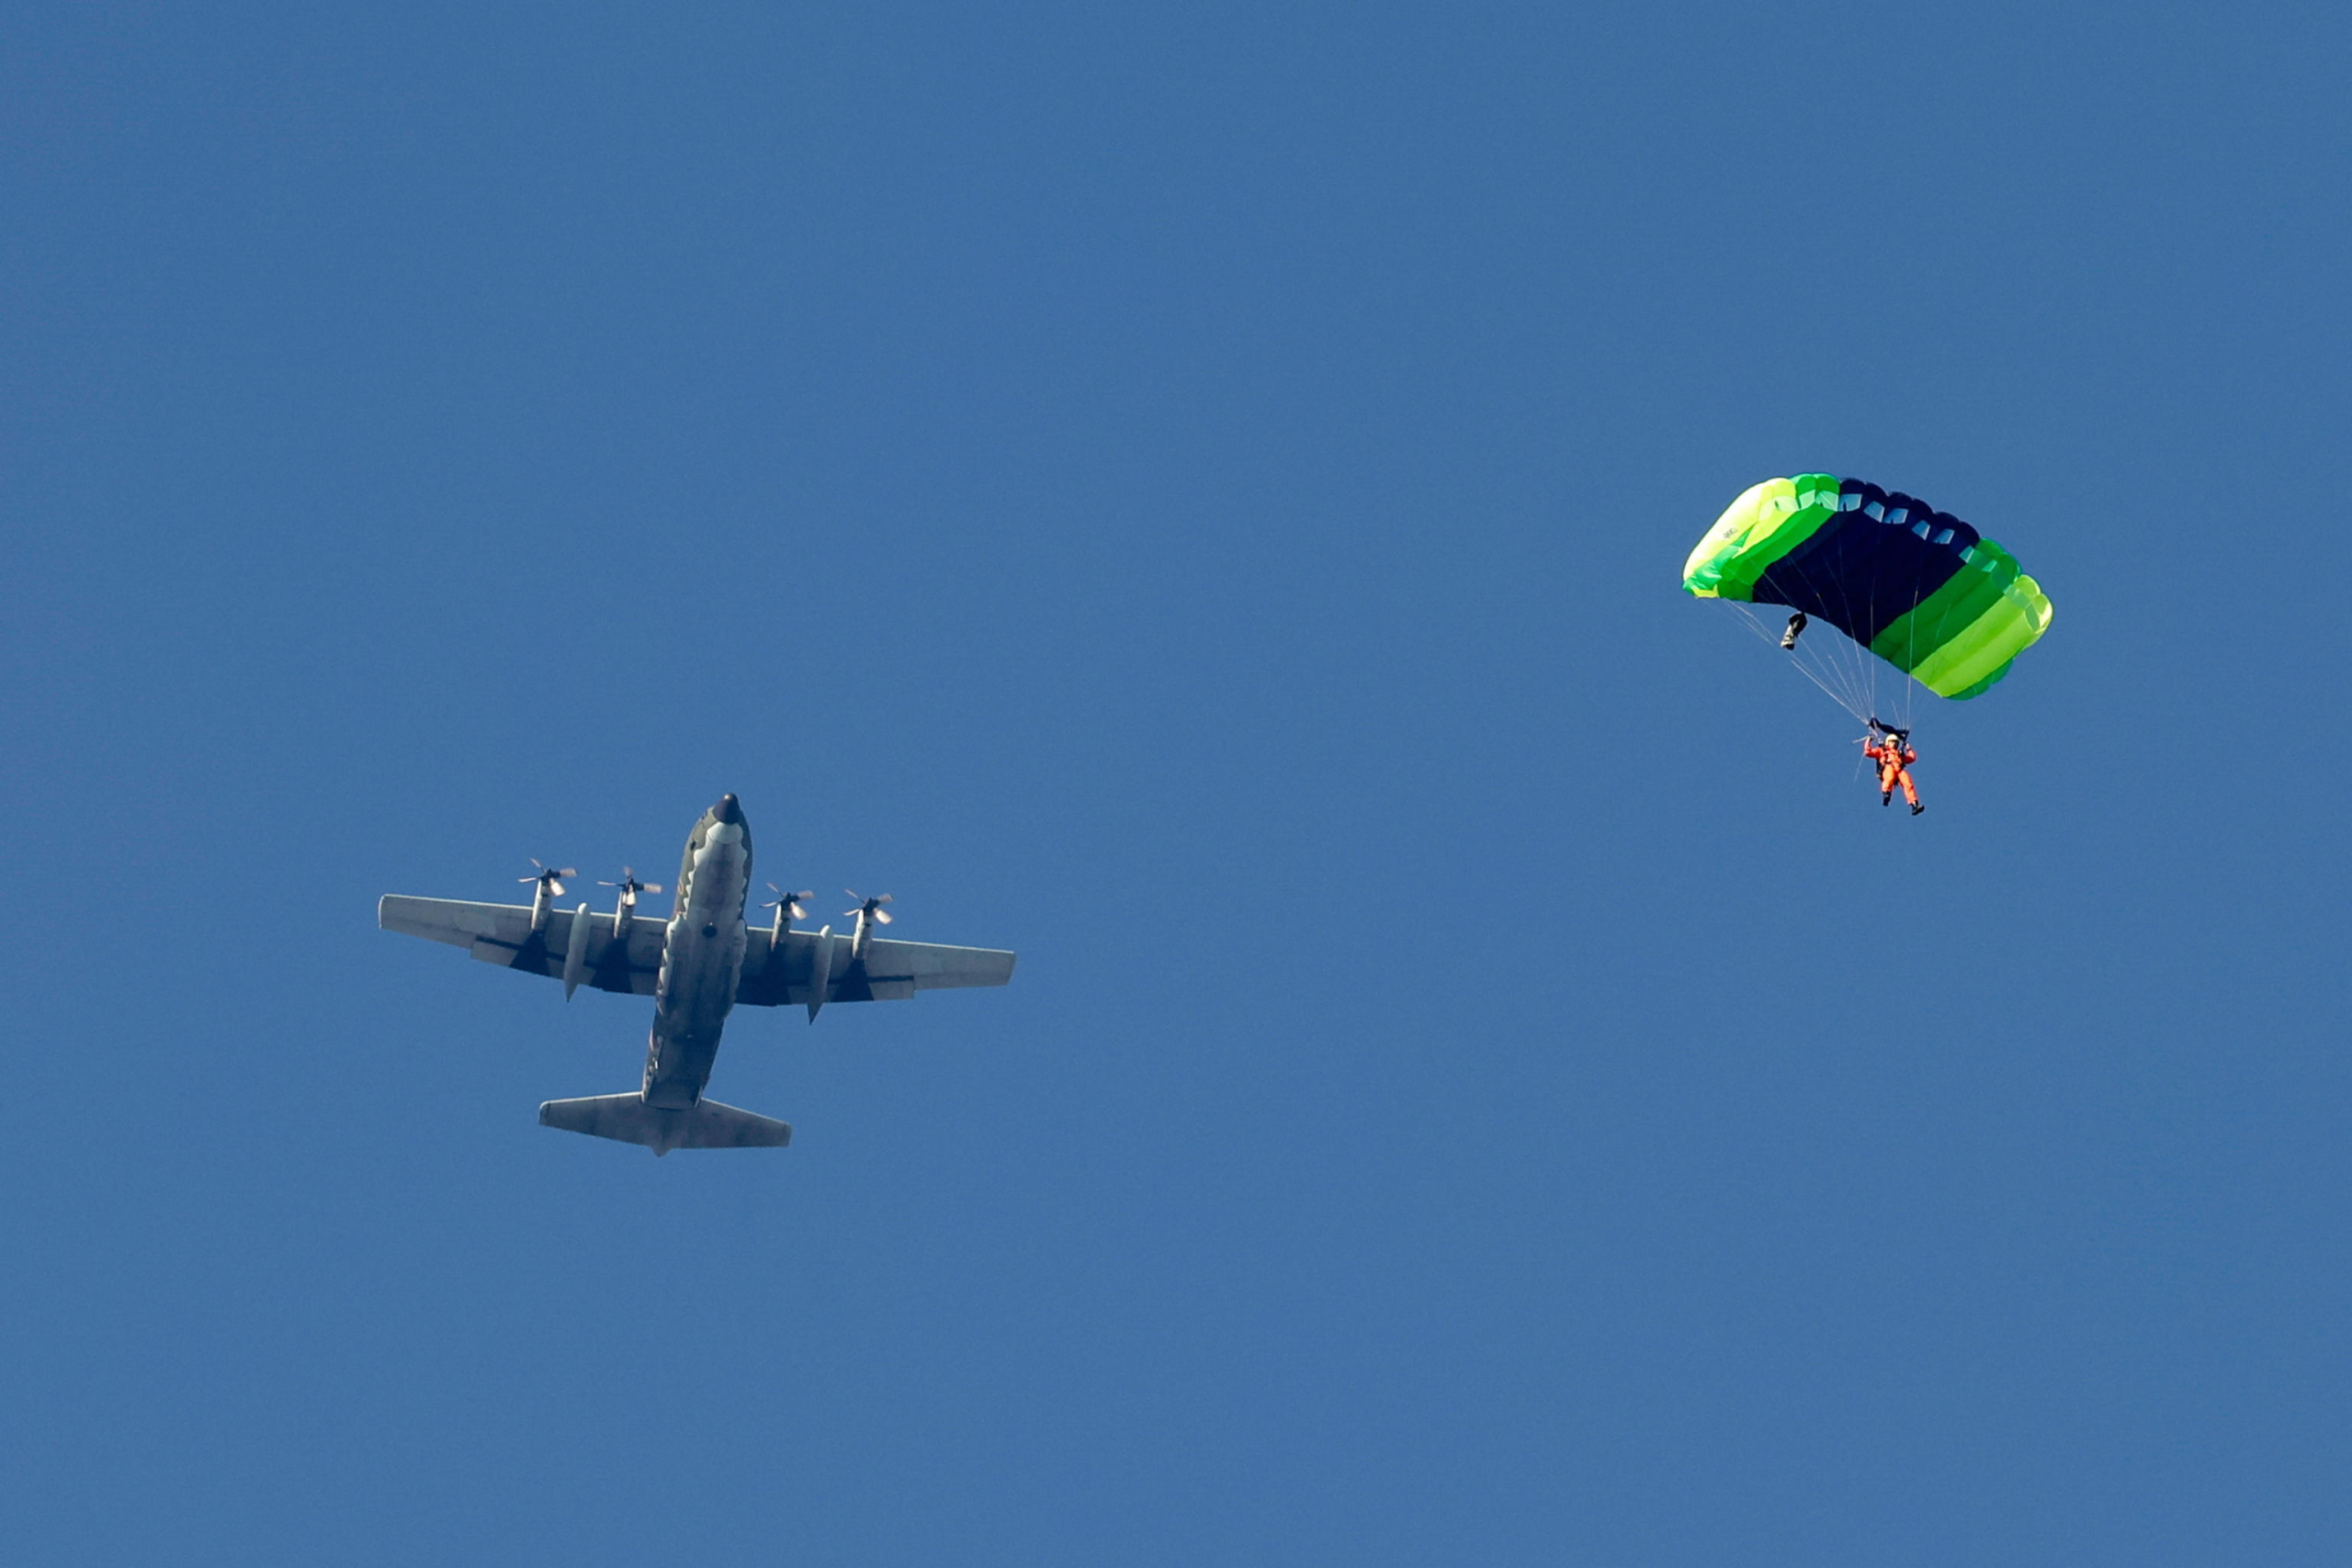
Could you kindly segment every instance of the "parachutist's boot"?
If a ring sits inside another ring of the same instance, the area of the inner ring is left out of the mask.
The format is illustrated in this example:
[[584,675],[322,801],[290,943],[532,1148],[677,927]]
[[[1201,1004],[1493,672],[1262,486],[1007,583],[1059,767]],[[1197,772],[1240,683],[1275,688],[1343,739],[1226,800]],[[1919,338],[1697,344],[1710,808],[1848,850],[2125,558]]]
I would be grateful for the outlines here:
[[1916,816],[1925,811],[1924,803],[1915,801],[1910,804],[1910,815]]
[[1891,804],[1891,799],[1892,790],[1883,791],[1882,797],[1882,803],[1883,807]]

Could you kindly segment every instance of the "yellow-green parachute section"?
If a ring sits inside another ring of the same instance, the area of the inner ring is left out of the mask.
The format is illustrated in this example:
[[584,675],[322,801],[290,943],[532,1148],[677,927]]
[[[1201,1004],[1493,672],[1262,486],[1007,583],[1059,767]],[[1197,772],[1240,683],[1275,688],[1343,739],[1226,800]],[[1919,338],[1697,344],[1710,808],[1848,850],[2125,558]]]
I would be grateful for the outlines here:
[[1778,604],[1831,623],[1859,645],[1945,698],[1973,698],[2002,679],[2017,657],[2043,635],[2052,620],[2052,604],[2009,552],[1968,525],[1912,497],[1853,479],[1810,474],[1767,480],[1742,493],[1701,540],[1684,566],[1683,588],[1693,596]]

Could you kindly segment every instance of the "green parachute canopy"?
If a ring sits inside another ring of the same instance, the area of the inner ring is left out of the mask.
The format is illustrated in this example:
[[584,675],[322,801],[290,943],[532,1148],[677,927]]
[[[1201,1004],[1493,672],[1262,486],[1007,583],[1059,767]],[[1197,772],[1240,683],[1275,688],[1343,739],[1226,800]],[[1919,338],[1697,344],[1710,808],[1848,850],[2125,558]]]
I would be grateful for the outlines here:
[[[1834,626],[1858,645],[1944,698],[1972,698],[2001,680],[2018,656],[2045,633],[2053,616],[2051,602],[2007,550],[1966,524],[1915,498],[1853,479],[1809,474],[1767,480],[1742,493],[1701,540],[1684,566],[1683,588],[1694,596],[1782,605]],[[1850,708],[1867,705],[1867,694],[1854,698],[1831,693]]]

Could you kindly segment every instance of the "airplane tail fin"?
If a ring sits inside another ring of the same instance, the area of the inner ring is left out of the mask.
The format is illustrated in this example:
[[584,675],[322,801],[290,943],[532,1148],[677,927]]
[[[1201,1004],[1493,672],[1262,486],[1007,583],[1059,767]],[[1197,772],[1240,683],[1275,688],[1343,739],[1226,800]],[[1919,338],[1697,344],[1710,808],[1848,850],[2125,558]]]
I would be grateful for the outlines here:
[[642,1145],[661,1156],[675,1148],[780,1147],[788,1145],[792,1133],[788,1123],[707,1100],[682,1111],[648,1106],[639,1093],[545,1101],[539,1109],[540,1125]]

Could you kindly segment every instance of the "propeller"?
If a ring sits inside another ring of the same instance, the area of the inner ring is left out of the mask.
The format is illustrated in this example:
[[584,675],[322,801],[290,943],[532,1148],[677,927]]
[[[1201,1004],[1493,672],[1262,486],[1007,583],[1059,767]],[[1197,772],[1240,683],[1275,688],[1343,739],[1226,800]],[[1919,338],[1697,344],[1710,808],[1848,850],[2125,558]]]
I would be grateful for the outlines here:
[[621,904],[634,907],[639,893],[659,893],[663,890],[661,885],[641,882],[635,878],[633,868],[625,866],[623,878],[619,882],[599,881],[598,885],[618,888]]
[[533,857],[529,857],[537,870],[535,874],[518,878],[518,882],[526,884],[537,883],[545,896],[550,898],[563,897],[565,890],[560,879],[577,875],[576,868],[550,868]]
[[880,907],[892,901],[889,893],[864,898],[853,889],[844,888],[845,893],[854,899],[859,900],[859,908],[843,911],[844,915],[862,915],[877,924],[886,925],[891,922],[893,917]]
[[805,900],[813,897],[813,890],[807,890],[786,893],[772,882],[767,885],[771,891],[779,895],[775,899],[764,902],[760,907],[763,908],[782,908],[787,919],[806,919]]

